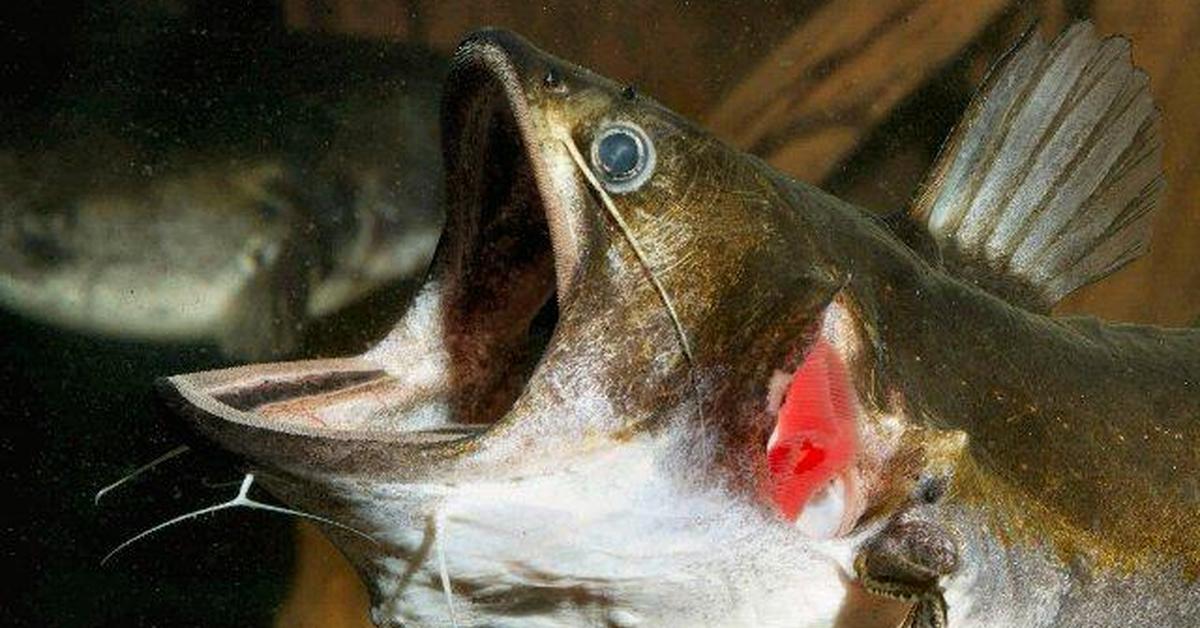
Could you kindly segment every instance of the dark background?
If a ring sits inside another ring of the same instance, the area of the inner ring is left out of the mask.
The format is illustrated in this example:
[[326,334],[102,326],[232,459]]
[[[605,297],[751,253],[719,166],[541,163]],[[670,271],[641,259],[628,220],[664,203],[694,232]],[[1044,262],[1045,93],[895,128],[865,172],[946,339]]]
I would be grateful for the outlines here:
[[227,510],[169,528],[130,547],[101,567],[102,557],[127,537],[170,517],[234,497],[240,475],[228,461],[209,452],[191,452],[169,462],[106,496],[98,506],[93,503],[95,491],[184,441],[170,417],[159,412],[149,388],[155,377],[221,365],[216,350],[204,346],[163,348],[150,345],[92,339],[0,314],[0,380],[3,386],[1,443],[4,465],[4,584],[3,623],[7,625],[72,626],[267,626],[289,583],[294,527],[288,518],[244,510]]
[[[221,366],[228,362],[211,346],[164,346],[93,338],[47,327],[0,311],[0,468],[3,584],[0,595],[0,624],[19,626],[268,626],[288,586],[294,546],[294,524],[284,517],[245,510],[224,511],[168,529],[128,548],[102,568],[100,559],[124,539],[168,518],[234,497],[241,477],[229,461],[210,452],[192,452],[165,464],[92,504],[96,490],[183,442],[184,436],[154,402],[150,384],[158,376]],[[192,30],[257,34],[282,29],[281,14],[272,2],[216,0],[170,10],[171,2],[56,2],[8,3],[0,27],[0,94],[6,114],[16,111],[35,115],[82,63],[86,65],[97,41],[119,41],[134,46],[152,46],[176,33]]]

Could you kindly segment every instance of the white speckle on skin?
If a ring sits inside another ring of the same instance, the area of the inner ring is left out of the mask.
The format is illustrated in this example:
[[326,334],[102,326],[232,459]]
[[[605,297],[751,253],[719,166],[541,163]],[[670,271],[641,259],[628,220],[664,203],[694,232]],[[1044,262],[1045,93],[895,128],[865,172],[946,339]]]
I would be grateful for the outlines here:
[[634,614],[625,610],[618,609],[610,611],[607,618],[609,623],[615,628],[634,628],[642,625],[642,621]]
[[[851,547],[849,540],[815,541],[743,500],[733,500],[722,489],[700,489],[680,480],[672,460],[683,453],[669,441],[646,437],[612,446],[565,451],[551,464],[531,460],[531,467],[511,476],[482,478],[470,475],[439,485],[399,484],[375,485],[367,497],[360,491],[343,516],[372,532],[395,556],[374,555],[378,548],[348,548],[348,554],[365,569],[376,593],[374,619],[406,625],[449,625],[437,561],[423,536],[427,517],[438,517],[446,573],[455,586],[455,615],[460,625],[545,626],[610,624],[614,626],[711,625],[717,617],[722,625],[796,625],[798,608],[816,625],[833,621],[845,599]],[[546,606],[529,616],[529,604]],[[742,586],[750,580],[771,586]]]

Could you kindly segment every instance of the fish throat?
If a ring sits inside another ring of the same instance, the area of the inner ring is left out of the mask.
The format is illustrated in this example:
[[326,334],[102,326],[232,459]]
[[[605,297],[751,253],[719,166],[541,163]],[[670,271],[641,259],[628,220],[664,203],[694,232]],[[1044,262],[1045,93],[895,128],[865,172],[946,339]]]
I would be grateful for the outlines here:
[[445,285],[446,299],[441,314],[451,366],[451,389],[456,391],[453,410],[459,423],[490,423],[504,415],[524,389],[552,335],[558,320],[557,278],[566,271],[555,251],[551,221],[562,215],[556,199],[543,193],[544,167],[526,143],[524,104],[514,93],[519,88],[503,60],[491,58],[485,53],[459,56],[448,86],[444,121],[447,164],[452,164],[447,181],[448,215],[447,234],[440,246],[434,274]]

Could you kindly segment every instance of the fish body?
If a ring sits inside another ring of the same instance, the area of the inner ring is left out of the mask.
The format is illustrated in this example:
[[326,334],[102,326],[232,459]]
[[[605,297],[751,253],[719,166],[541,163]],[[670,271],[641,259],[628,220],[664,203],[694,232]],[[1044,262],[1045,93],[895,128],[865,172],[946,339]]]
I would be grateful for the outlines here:
[[230,355],[263,358],[293,351],[304,323],[340,309],[383,285],[416,278],[427,266],[441,223],[441,166],[436,144],[437,98],[445,62],[435,54],[411,47],[309,36],[213,34],[179,29],[129,45],[92,36],[77,61],[68,62],[69,78],[50,88],[29,86],[29,97],[9,100],[0,162],[0,304],[30,317],[86,332],[161,341],[218,341]]
[[1076,25],[1050,47],[1031,35],[1001,64],[951,140],[903,229],[737,152],[633,90],[550,56],[509,32],[481,31],[461,45],[447,84],[442,121],[447,173],[447,224],[426,283],[387,339],[359,357],[249,366],[175,376],[159,382],[166,400],[202,435],[242,458],[258,480],[289,506],[339,521],[326,529],[367,582],[378,625],[941,626],[1194,625],[1200,614],[1194,478],[1200,470],[1200,333],[1050,317],[1048,308],[1066,292],[1115,270],[1144,250],[1154,201],[1162,188],[1156,115],[1122,40],[1099,40],[1087,25]]

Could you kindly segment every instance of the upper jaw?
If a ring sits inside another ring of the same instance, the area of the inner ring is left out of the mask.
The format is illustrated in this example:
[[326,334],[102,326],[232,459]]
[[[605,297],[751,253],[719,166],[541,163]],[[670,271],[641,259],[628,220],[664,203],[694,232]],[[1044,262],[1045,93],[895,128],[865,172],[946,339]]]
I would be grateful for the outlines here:
[[[503,177],[517,174],[536,190],[526,211],[540,213],[548,234],[554,264],[556,288],[561,299],[567,293],[576,271],[583,244],[578,228],[587,199],[577,176],[560,167],[567,159],[541,105],[543,88],[533,77],[539,70],[561,64],[510,32],[488,29],[473,34],[460,45],[448,76],[443,101],[443,147],[448,169],[448,223],[443,244],[447,248],[459,249],[470,242],[469,235],[487,208],[471,194],[498,182],[488,180],[490,164],[480,158],[509,157],[501,153],[507,149],[517,149],[516,166],[500,173]],[[515,142],[510,146],[497,146],[493,140],[499,132]]]

